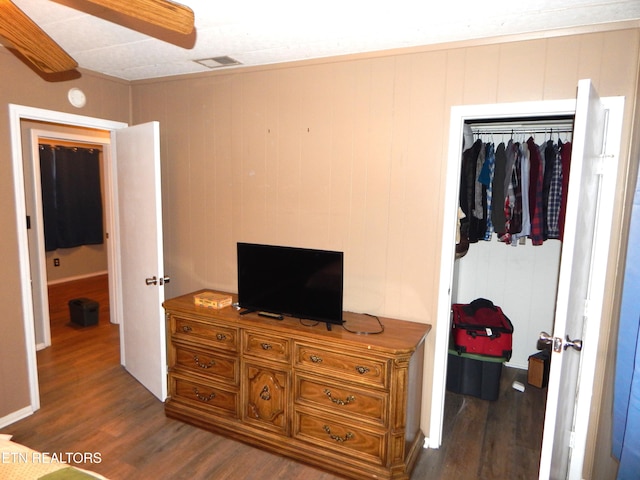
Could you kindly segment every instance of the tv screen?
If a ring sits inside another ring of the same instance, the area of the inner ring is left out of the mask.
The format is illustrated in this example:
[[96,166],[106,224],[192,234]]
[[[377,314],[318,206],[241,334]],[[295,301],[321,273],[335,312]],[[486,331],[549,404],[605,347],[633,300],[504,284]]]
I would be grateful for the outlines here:
[[237,248],[238,274],[238,302],[240,307],[250,311],[264,312],[320,321],[335,324],[342,324],[343,298],[343,252],[247,243],[238,243]]

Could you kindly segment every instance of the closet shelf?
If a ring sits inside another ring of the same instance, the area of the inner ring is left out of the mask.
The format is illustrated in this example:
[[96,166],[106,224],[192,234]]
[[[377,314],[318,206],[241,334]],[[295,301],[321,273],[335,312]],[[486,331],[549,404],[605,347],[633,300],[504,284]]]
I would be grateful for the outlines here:
[[471,121],[467,122],[473,134],[526,134],[569,133],[573,133],[573,117],[556,118],[551,119],[547,118],[541,119],[497,119]]

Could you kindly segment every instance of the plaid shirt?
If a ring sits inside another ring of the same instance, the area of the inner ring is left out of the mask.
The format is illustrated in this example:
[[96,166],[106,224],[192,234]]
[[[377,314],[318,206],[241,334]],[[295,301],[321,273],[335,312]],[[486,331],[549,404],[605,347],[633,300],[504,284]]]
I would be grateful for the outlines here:
[[561,157],[558,149],[556,153],[552,167],[551,181],[547,206],[547,228],[548,238],[556,239],[560,238],[559,220],[562,201],[562,183],[563,177]]

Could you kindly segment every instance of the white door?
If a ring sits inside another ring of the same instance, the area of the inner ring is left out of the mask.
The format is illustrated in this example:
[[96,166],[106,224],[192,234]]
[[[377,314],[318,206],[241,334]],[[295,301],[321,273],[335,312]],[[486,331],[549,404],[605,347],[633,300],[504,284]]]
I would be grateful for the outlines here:
[[[617,154],[605,156],[605,140],[609,113],[588,80],[579,82],[574,128],[572,156],[565,224],[553,334],[550,340],[553,345],[539,477],[543,479],[582,478],[582,473],[598,342],[598,327],[602,310],[614,192],[610,191],[617,173]],[[572,340],[579,340],[582,345],[572,346]]]
[[126,370],[160,400],[165,400],[167,395],[165,327],[162,303],[164,299],[164,282],[162,223],[160,169],[159,125],[156,121],[114,131],[114,142],[116,147],[119,239],[121,287],[121,361]]

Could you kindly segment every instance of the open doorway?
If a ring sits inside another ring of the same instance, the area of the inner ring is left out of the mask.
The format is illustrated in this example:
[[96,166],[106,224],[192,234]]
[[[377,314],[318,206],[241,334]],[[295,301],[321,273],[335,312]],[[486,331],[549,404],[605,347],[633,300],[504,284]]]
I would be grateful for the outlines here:
[[[111,192],[106,186],[106,181],[109,177],[107,166],[111,160],[105,158],[105,151],[110,142],[110,132],[106,131],[64,125],[23,120],[21,126],[24,160],[23,164],[24,172],[25,204],[27,209],[30,268],[32,287],[36,348],[40,350],[51,345],[48,293],[50,285],[96,275],[109,275],[109,255],[107,239],[103,239],[103,244],[82,246],[46,252],[44,239],[43,204],[41,192],[41,178],[39,145],[55,145],[67,147],[96,149],[99,153],[102,208],[104,219],[109,219],[113,215],[109,207],[112,203],[110,198]],[[105,236],[109,234],[106,226],[109,222],[105,220],[104,227]]]

